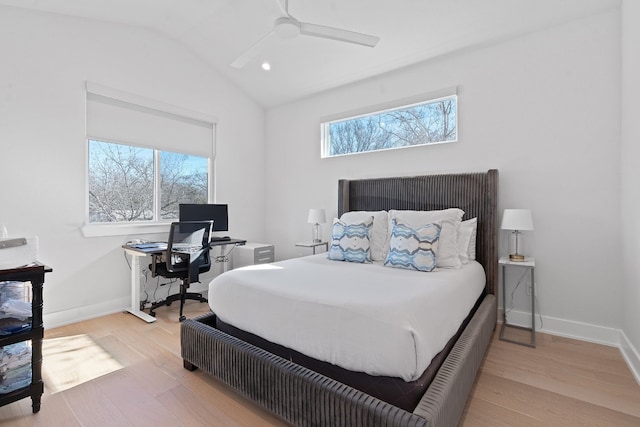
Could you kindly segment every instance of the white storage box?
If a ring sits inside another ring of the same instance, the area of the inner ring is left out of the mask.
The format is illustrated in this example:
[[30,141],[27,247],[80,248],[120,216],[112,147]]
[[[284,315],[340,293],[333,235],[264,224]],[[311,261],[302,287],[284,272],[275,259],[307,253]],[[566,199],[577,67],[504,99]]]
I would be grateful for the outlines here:
[[269,263],[274,262],[275,259],[274,246],[269,244],[255,243],[247,243],[244,245],[236,247],[233,254],[233,268],[237,268],[250,265]]
[[8,269],[15,268],[27,265],[37,261],[38,255],[38,237],[31,237],[27,238],[6,238],[0,239],[0,269]]

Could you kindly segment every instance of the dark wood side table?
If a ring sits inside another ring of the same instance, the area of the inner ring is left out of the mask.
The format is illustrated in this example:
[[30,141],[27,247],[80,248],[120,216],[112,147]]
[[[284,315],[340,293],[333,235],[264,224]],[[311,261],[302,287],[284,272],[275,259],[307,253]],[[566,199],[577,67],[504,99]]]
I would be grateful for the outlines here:
[[27,397],[32,397],[32,413],[37,413],[41,406],[41,399],[44,389],[42,378],[42,343],[44,332],[42,315],[43,303],[43,287],[45,274],[53,271],[51,267],[38,263],[27,266],[0,270],[0,287],[6,282],[16,281],[21,282],[30,282],[32,287],[32,308],[31,327],[23,331],[0,337],[0,347],[31,340],[32,346],[31,364],[32,376],[31,385],[0,395],[0,407]]

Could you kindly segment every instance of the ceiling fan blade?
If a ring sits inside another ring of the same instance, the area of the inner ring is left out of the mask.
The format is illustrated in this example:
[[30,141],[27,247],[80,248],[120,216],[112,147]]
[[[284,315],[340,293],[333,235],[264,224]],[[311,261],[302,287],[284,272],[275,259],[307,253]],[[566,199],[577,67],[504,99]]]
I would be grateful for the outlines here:
[[357,44],[374,48],[380,39],[379,37],[336,28],[307,23],[300,22],[300,33],[306,35],[319,37]]
[[289,16],[288,9],[288,0],[284,0],[285,3],[283,4],[282,0],[275,0],[275,1],[278,5],[282,15],[285,16]]
[[257,56],[259,52],[260,46],[263,42],[274,34],[274,31],[272,30],[262,37],[252,45],[243,53],[236,59],[230,64],[231,67],[239,69],[243,68]]

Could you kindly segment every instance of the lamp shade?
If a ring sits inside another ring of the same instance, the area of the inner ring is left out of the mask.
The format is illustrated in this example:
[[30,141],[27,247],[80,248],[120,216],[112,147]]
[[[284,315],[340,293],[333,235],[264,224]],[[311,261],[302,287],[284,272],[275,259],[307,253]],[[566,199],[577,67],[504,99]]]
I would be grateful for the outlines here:
[[308,223],[316,224],[325,223],[326,221],[326,217],[325,210],[323,209],[309,209],[308,218]]
[[501,229],[510,230],[527,231],[534,230],[531,212],[529,209],[504,209],[501,225]]

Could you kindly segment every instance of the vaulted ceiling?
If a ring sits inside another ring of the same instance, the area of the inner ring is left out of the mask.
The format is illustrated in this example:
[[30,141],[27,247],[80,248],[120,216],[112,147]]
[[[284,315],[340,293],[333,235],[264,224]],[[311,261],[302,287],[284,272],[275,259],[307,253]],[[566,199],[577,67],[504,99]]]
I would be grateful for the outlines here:
[[[241,69],[229,65],[273,29],[275,20],[283,15],[286,0],[0,0],[0,4],[148,28],[177,41],[203,59],[265,107],[275,106],[325,90],[433,58],[457,50],[510,38],[579,18],[619,7],[619,0],[288,0],[288,13],[300,21],[378,36],[380,40],[374,48],[339,41],[302,35],[285,39],[275,35],[265,38],[253,51],[255,57]],[[265,60],[272,64],[269,72],[260,67]]]

